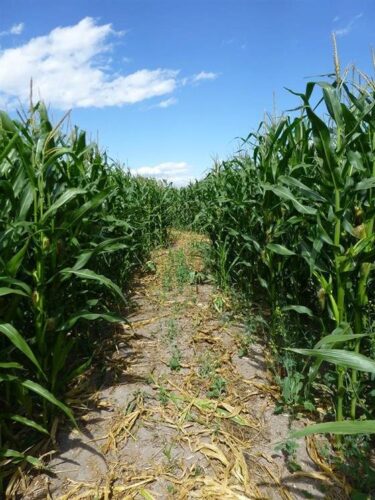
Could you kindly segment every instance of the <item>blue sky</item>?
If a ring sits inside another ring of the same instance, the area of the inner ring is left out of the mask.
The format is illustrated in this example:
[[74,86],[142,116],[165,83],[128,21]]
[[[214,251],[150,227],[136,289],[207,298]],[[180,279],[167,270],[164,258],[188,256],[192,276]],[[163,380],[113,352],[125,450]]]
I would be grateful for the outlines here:
[[331,32],[336,31],[342,67],[353,62],[363,70],[372,73],[370,49],[375,45],[375,2],[371,0],[76,0],[55,1],[51,0],[0,0],[0,106],[11,112],[22,102],[27,102],[29,82],[33,77],[35,99],[40,95],[50,106],[55,120],[67,109],[72,109],[71,122],[87,130],[114,159],[143,174],[167,178],[181,184],[193,177],[199,177],[211,166],[213,158],[225,158],[237,148],[237,137],[246,136],[273,107],[273,92],[278,112],[298,105],[298,99],[284,91],[285,86],[301,92],[310,77],[330,72],[332,68]]

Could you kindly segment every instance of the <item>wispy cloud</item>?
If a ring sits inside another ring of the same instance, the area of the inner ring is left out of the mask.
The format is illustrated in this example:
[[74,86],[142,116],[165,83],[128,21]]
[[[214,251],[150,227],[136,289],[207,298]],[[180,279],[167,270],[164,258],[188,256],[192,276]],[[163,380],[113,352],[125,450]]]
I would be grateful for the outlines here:
[[192,75],[192,76],[181,78],[179,83],[183,86],[188,85],[197,85],[205,81],[212,81],[219,77],[219,73],[212,72],[206,71],[202,71],[200,72]]
[[146,177],[152,177],[159,180],[165,180],[172,183],[177,186],[182,186],[187,184],[194,179],[192,172],[192,166],[185,162],[165,162],[152,166],[144,166],[130,170],[133,175],[138,175]]
[[178,99],[174,97],[170,97],[170,98],[160,101],[159,103],[155,105],[155,107],[162,108],[167,108],[176,104],[177,104],[178,100]]
[[[334,31],[335,35],[338,36],[345,36],[349,34],[352,31],[353,27],[358,20],[363,16],[363,13],[358,13],[360,14],[355,15],[345,26]],[[335,21],[336,17],[334,20]]]
[[195,75],[191,78],[191,80],[193,83],[200,82],[206,80],[213,80],[217,78],[219,74],[212,72],[201,71],[201,72]]
[[0,35],[1,37],[11,35],[19,35],[23,32],[25,24],[22,22],[17,24],[12,25],[9,29],[4,31],[0,31]]

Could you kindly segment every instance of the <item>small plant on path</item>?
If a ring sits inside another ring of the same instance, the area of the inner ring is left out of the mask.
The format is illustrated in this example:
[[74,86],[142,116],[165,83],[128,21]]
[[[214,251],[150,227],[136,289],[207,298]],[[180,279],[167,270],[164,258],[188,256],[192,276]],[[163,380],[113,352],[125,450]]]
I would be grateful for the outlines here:
[[176,371],[180,371],[181,369],[181,353],[180,351],[176,346],[173,350],[172,355],[169,361],[169,366],[171,370]]
[[209,398],[213,398],[217,399],[224,395],[226,392],[227,383],[225,379],[221,377],[216,375],[213,379],[209,389],[207,393],[207,397]]

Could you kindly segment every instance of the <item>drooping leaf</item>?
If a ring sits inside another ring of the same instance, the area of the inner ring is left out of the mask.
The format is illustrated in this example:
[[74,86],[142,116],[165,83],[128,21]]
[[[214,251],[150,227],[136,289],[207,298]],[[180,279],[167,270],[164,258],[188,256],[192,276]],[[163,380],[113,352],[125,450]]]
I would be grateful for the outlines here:
[[303,204],[294,196],[290,190],[283,186],[276,186],[264,184],[263,187],[266,191],[268,190],[273,192],[274,194],[283,199],[288,200],[292,202],[296,210],[301,213],[307,215],[316,215],[316,209]]
[[81,279],[88,280],[92,280],[112,290],[119,297],[125,302],[125,298],[121,290],[118,285],[117,285],[111,280],[103,275],[98,274],[93,271],[89,269],[80,269],[66,268],[60,272],[66,275],[72,274],[76,276]]
[[37,458],[30,455],[26,455],[15,450],[9,449],[0,449],[0,458],[7,458],[11,459],[18,463],[24,461],[32,465],[37,468],[41,469],[45,467],[44,466],[42,462],[38,459]]
[[68,416],[71,421],[76,425],[76,423],[72,411],[64,404],[60,401],[48,390],[37,383],[33,381],[29,380],[24,380],[21,384],[26,388],[36,393],[49,402],[57,407]]
[[12,343],[15,347],[23,353],[37,368],[42,375],[43,371],[40,365],[33,352],[26,341],[22,336],[11,324],[7,323],[2,323],[0,326],[0,332],[4,334]]
[[270,243],[265,247],[274,253],[284,256],[291,256],[296,255],[295,253],[284,246],[279,244]]
[[303,349],[289,348],[288,350],[304,355],[315,357],[323,361],[327,361],[336,365],[365,372],[375,373],[375,361],[361,354],[350,351],[338,349]]
[[12,415],[7,418],[9,418],[14,421],[22,424],[44,434],[49,434],[49,432],[42,426],[34,421],[20,415]]
[[94,313],[87,311],[82,311],[75,314],[68,319],[59,329],[61,331],[65,331],[69,330],[81,319],[90,321],[94,321],[100,319],[112,323],[121,323],[125,321],[125,319],[117,315],[109,313]]
[[86,189],[74,188],[69,188],[54,202],[44,214],[41,221],[45,221],[61,207],[67,204],[72,200],[78,196],[86,193]]
[[310,316],[310,317],[314,317],[314,315],[311,309],[305,306],[297,305],[291,305],[281,308],[285,311],[294,311],[300,314],[304,314]]

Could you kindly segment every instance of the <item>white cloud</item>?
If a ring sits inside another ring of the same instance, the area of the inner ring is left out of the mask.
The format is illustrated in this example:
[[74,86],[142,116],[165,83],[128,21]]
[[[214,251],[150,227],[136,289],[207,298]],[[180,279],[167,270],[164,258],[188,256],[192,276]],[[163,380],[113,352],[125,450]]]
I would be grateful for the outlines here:
[[334,31],[335,35],[338,36],[345,36],[349,34],[352,30],[354,25],[363,15],[363,13],[360,13],[356,15],[347,23],[347,25],[341,28]]
[[340,17],[339,16],[335,16],[333,19],[333,21],[334,23],[340,20]]
[[219,75],[218,73],[203,71],[200,72],[189,77],[182,78],[179,83],[183,86],[191,84],[197,84],[202,82],[203,81],[215,80]]
[[22,22],[21,23],[15,24],[11,26],[9,30],[2,31],[0,32],[0,36],[16,35],[20,35],[23,32],[25,24]]
[[103,62],[103,58],[111,49],[110,36],[124,34],[115,32],[110,24],[98,25],[93,18],[87,17],[72,26],[55,28],[47,35],[34,38],[25,44],[15,48],[11,48],[0,51],[0,102],[4,102],[9,106],[14,106],[19,101],[26,102],[29,95],[30,78],[33,79],[34,95],[42,98],[55,108],[66,109],[73,107],[101,107],[137,103],[149,98],[171,94],[176,89],[178,71],[169,69],[142,69],[127,75],[115,74],[108,69],[108,60]]
[[205,80],[213,80],[217,78],[219,74],[212,72],[201,71],[201,72],[197,74],[192,77],[192,82],[199,82]]
[[[153,107],[165,108],[176,103],[177,99],[171,96],[177,87],[196,84],[217,78],[218,74],[205,71],[183,78],[179,78],[179,70],[161,68],[153,69],[141,69],[129,74],[115,73],[111,66],[112,58],[110,53],[113,47],[111,41],[114,36],[123,36],[125,32],[116,32],[110,24],[99,25],[92,17],[86,17],[75,25],[56,28],[46,35],[33,38],[26,43],[17,47],[0,50],[0,103],[2,107],[15,107],[22,103],[28,102],[29,96],[30,80],[33,80],[33,93],[36,99],[41,98],[53,107],[64,110],[76,107],[94,107],[117,106],[138,103],[144,100],[157,97],[165,98]],[[24,25],[20,22],[5,33],[21,34]],[[119,59],[123,64],[131,61],[121,55]]]
[[178,99],[174,97],[171,97],[158,103],[155,107],[163,108],[167,108],[178,103]]
[[146,177],[152,177],[159,180],[166,180],[178,186],[186,185],[190,181],[195,179],[191,171],[192,169],[191,165],[185,162],[166,162],[153,166],[144,166],[130,170],[133,175],[138,175]]
[[11,27],[10,32],[11,34],[15,35],[19,35],[23,32],[24,28],[24,23],[22,22],[17,24],[16,24]]

